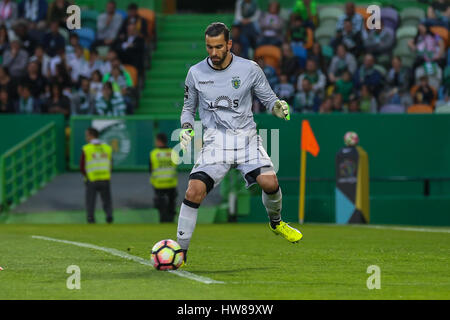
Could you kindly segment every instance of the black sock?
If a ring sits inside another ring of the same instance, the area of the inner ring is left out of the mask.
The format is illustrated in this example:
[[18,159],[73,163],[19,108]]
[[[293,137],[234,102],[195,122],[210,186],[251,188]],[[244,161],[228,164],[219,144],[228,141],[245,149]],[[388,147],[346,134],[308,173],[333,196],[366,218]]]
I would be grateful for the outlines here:
[[281,219],[277,220],[271,220],[270,223],[271,226],[274,230],[278,224],[279,225],[281,221]]
[[182,250],[182,251],[184,254],[184,261],[186,264],[187,260],[187,248],[186,250]]

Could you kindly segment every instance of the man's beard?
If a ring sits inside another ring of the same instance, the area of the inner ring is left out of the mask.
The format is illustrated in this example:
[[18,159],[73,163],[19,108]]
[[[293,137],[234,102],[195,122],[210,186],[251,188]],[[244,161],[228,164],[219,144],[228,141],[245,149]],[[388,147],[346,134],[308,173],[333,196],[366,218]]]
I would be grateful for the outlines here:
[[211,58],[210,57],[212,64],[213,62],[213,65],[217,66],[221,66],[225,60],[227,56],[228,50],[221,59],[215,61]]

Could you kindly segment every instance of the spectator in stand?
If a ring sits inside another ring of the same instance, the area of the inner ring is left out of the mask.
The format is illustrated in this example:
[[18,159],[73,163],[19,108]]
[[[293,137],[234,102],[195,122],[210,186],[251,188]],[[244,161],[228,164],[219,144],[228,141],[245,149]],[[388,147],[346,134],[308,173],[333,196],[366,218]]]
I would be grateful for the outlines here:
[[40,71],[40,67],[38,61],[29,61],[27,68],[27,74],[21,79],[20,83],[25,83],[29,85],[31,92],[32,96],[40,99],[45,93],[45,89],[47,85],[47,80],[42,75]]
[[264,12],[259,19],[259,23],[261,34],[257,42],[257,46],[266,45],[270,45],[281,46],[283,39],[283,29],[284,23],[283,19],[279,16],[280,9],[280,5],[277,1],[273,1],[269,3],[268,12]]
[[360,113],[361,111],[358,99],[354,97],[351,97],[353,98],[349,101],[348,108],[348,112],[351,113]]
[[16,23],[13,29],[16,36],[18,37],[22,44],[22,48],[27,51],[28,55],[30,56],[34,53],[34,49],[36,45],[34,39],[29,36],[28,30],[27,23],[23,22],[20,22]]
[[332,108],[331,106],[332,113],[340,113],[344,112],[344,107],[343,102],[342,95],[337,93],[332,96]]
[[8,91],[10,99],[14,100],[18,99],[17,80],[10,77],[7,67],[1,66],[0,69],[0,88]]
[[443,73],[441,68],[440,68],[439,64],[432,62],[434,63],[432,63],[427,62],[423,64],[418,66],[415,70],[414,74],[416,83],[419,81],[422,76],[427,76],[430,85],[436,90],[438,90],[442,82]]
[[323,114],[327,114],[332,113],[333,99],[330,97],[326,97],[320,106],[319,111],[319,113]]
[[362,16],[357,13],[356,14],[355,5],[353,2],[347,2],[345,5],[345,14],[340,17],[337,23],[336,28],[338,32],[343,31],[345,22],[346,20],[350,20],[352,27],[353,32],[358,33],[356,32],[361,32],[363,28],[363,22],[364,20]]
[[143,18],[138,15],[138,6],[134,3],[130,3],[127,8],[127,17],[122,23],[118,38],[122,41],[126,39],[127,35],[127,26],[131,23],[135,23],[138,34],[144,39],[147,39],[149,35],[148,34],[148,27],[146,19]]
[[[372,54],[366,54],[364,57],[364,62],[355,73],[353,79],[356,89],[360,90],[363,85],[367,85],[369,91],[373,96],[377,97],[383,88],[384,81],[383,76],[375,67],[375,62],[374,58]],[[362,107],[362,111],[364,111]]]
[[337,45],[336,54],[332,58],[328,72],[329,80],[333,83],[340,79],[340,78],[346,70],[353,76],[357,68],[357,62],[355,58],[352,54],[348,52],[344,44]]
[[61,49],[64,50],[65,48],[65,40],[63,36],[59,33],[59,22],[53,20],[50,24],[50,32],[46,33],[43,38],[42,41],[42,45],[45,51],[48,55],[50,57],[54,57]]
[[338,31],[335,38],[331,41],[331,45],[336,52],[338,44],[344,44],[349,52],[351,52],[356,58],[362,53],[363,47],[363,43],[362,38],[361,31],[355,30],[350,19],[344,20],[344,25],[343,29]]
[[291,42],[291,47],[294,53],[300,60],[300,64],[303,69],[307,58],[307,50],[312,46],[313,42],[313,33],[311,29],[304,22],[300,16],[295,15],[291,15],[289,24],[288,29],[286,35],[286,42]]
[[44,77],[48,78],[51,76],[50,73],[50,57],[46,54],[42,45],[37,45],[35,49],[34,54],[30,59],[30,61],[37,61],[39,64],[41,69],[41,73]]
[[362,33],[362,37],[364,45],[365,52],[375,54],[388,54],[393,47],[395,42],[395,35],[393,29],[387,28],[381,23],[381,29],[372,29],[368,30],[364,29]]
[[100,71],[99,70],[95,70],[92,74],[90,80],[90,91],[91,95],[95,98],[99,95],[101,94],[103,86],[102,79],[102,75]]
[[113,44],[118,35],[123,20],[122,15],[116,12],[116,1],[110,0],[106,5],[106,11],[98,16],[97,23],[97,39],[93,46],[98,46],[105,45],[109,46]]
[[70,101],[67,96],[63,94],[63,87],[57,82],[53,82],[50,86],[50,97],[45,102],[45,106],[48,113],[57,114],[63,114],[67,119],[70,114]]
[[54,83],[58,84],[62,91],[64,93],[70,96],[71,89],[73,85],[70,76],[64,63],[61,63],[56,65],[56,71],[55,76],[52,77],[50,81]]
[[295,89],[293,85],[289,83],[288,76],[285,74],[281,74],[280,77],[280,83],[276,85],[274,91],[278,97],[280,99],[284,100],[290,104],[292,104],[293,98],[295,93]]
[[17,3],[11,0],[1,0],[0,3],[0,24],[5,24],[8,28],[12,27],[12,23],[17,19],[18,15],[18,8]]
[[80,115],[93,114],[93,110],[94,98],[91,93],[90,88],[90,79],[83,77],[81,77],[81,83],[80,88],[75,91],[72,95],[70,101],[71,99],[71,108],[72,114]]
[[65,49],[66,58],[68,62],[75,58],[75,50],[77,46],[81,46],[83,55],[86,57],[90,56],[89,55],[89,50],[84,48],[80,45],[79,38],[78,34],[74,33],[70,33],[69,38],[69,43],[66,44]]
[[308,58],[306,65],[306,69],[304,73],[299,76],[297,83],[297,87],[298,91],[303,91],[303,80],[307,78],[312,86],[312,91],[320,98],[324,97],[326,82],[326,78],[324,74],[318,69],[315,61]]
[[317,5],[316,0],[297,0],[293,9],[293,13],[294,13],[302,17],[303,21],[305,21],[306,24],[312,28],[314,28],[314,26],[318,24],[318,20]]
[[271,88],[275,88],[275,87],[279,82],[278,76],[276,70],[271,66],[265,63],[264,59],[260,57],[256,61],[263,71],[271,87]]
[[434,88],[429,85],[427,76],[422,76],[418,85],[413,86],[411,89],[411,95],[413,99],[414,104],[419,104],[428,105],[432,107],[434,107],[437,96],[437,92]]
[[431,63],[432,62],[438,63],[441,67],[445,65],[445,45],[443,41],[439,36],[432,33],[429,27],[422,23],[418,27],[418,31],[416,37],[408,42],[408,44],[411,50],[416,53],[416,59],[412,68],[415,69],[419,66],[427,62]]
[[282,48],[282,56],[280,69],[281,73],[286,75],[288,77],[288,81],[293,84],[295,84],[295,83],[300,71],[300,63],[298,57],[295,56],[292,50],[290,43],[283,43]]
[[52,22],[56,22],[58,23],[58,27],[66,28],[67,9],[70,4],[68,1],[64,0],[56,0],[50,4],[47,14],[47,24],[51,24]]
[[103,73],[101,74],[110,73],[112,69],[112,62],[113,60],[118,58],[117,52],[113,49],[110,48],[106,56],[106,60],[103,63],[103,67],[101,71]]
[[359,101],[360,107],[361,112],[368,113],[376,113],[378,109],[378,106],[377,101],[367,85],[362,85],[360,93],[360,97]]
[[28,54],[25,50],[21,48],[21,41],[17,38],[11,39],[11,45],[10,49],[6,50],[3,56],[3,66],[7,68],[11,77],[16,78],[20,78],[24,76],[28,60]]
[[240,50],[240,56],[248,60],[249,56],[250,43],[248,39],[248,38],[243,35],[241,31],[241,26],[238,24],[233,24],[231,28],[231,37],[233,46],[232,47],[231,51],[234,53],[235,48],[235,44],[239,44],[241,49]]
[[411,70],[407,67],[402,66],[402,62],[400,57],[396,56],[392,58],[391,67],[387,74],[386,79],[387,88],[389,88],[387,94],[389,104],[401,104],[405,106],[411,104],[411,99],[409,94],[409,90],[411,83]]
[[323,53],[322,52],[322,47],[319,42],[315,42],[312,46],[307,55],[308,55],[308,59],[314,60],[319,69],[325,74],[329,73],[328,72],[328,65],[327,60]]
[[120,59],[123,64],[128,64],[134,66],[137,70],[141,78],[143,76],[144,68],[144,57],[145,43],[144,39],[140,36],[135,23],[130,22],[127,27],[127,37],[123,41],[118,43],[116,50]]
[[1,25],[0,28],[0,56],[3,56],[4,53],[9,46],[9,41],[8,30],[5,25]]
[[448,29],[450,28],[450,3],[446,0],[436,0],[431,2],[430,6],[427,9],[427,18],[425,23],[430,26],[441,26]]
[[450,108],[450,64],[446,69],[446,77],[444,78],[444,82],[440,89],[439,88],[438,96],[438,100],[436,104],[436,107],[445,107],[443,106]]
[[76,45],[74,53],[74,55],[70,60],[67,56],[67,62],[68,70],[70,73],[71,79],[74,84],[78,84],[79,80],[81,76],[90,77],[88,63],[85,59],[83,49],[80,45]]
[[320,104],[320,99],[316,92],[314,91],[311,82],[307,77],[302,80],[302,90],[295,95],[293,107],[296,112],[309,113],[318,111]]
[[25,114],[40,113],[41,109],[41,104],[39,98],[36,98],[32,96],[30,86],[29,84],[21,84],[18,89],[19,97],[15,107],[16,111],[16,113]]
[[257,39],[260,32],[258,21],[260,15],[260,11],[257,0],[237,0],[235,8],[235,19],[234,23],[240,25],[242,34],[247,38],[252,48],[255,48]]
[[5,113],[15,113],[15,108],[13,100],[9,98],[9,94],[7,90],[5,88],[1,88],[0,91],[0,114]]
[[89,60],[86,65],[85,70],[82,75],[89,78],[95,70],[99,70],[100,71],[104,69],[103,62],[99,57],[98,52],[95,48],[90,50]]
[[19,18],[25,19],[30,22],[37,23],[46,19],[47,13],[48,5],[46,0],[22,0],[18,6],[18,14]]
[[342,78],[341,78],[336,81],[335,88],[335,93],[338,93],[342,95],[343,100],[344,104],[350,102],[350,97],[353,93],[354,85],[352,79],[351,73],[347,70],[345,70],[342,74]]
[[126,106],[124,101],[120,92],[113,92],[112,84],[109,82],[104,82],[102,90],[102,94],[97,97],[95,103],[95,112],[100,115],[107,116],[124,116],[126,111]]
[[112,83],[112,87],[114,92],[119,92],[123,95],[121,96],[126,96],[128,93],[129,89],[133,87],[133,82],[129,74],[127,73],[123,73],[119,66],[114,66],[112,69],[111,73],[108,73],[104,74],[102,81],[103,83],[107,82],[111,82]]

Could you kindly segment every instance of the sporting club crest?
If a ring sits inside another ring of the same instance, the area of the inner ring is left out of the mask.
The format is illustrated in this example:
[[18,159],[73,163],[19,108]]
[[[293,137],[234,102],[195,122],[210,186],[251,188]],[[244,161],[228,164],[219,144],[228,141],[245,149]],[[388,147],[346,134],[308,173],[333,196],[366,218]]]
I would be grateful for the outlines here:
[[240,77],[233,77],[233,79],[231,80],[233,88],[238,89],[240,87],[241,81],[239,78]]

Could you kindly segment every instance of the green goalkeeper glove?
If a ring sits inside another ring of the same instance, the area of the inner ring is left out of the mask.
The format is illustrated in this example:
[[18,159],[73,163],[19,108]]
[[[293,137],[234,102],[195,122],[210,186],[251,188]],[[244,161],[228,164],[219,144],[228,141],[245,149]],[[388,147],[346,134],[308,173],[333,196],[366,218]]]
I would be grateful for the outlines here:
[[283,100],[277,100],[272,110],[272,114],[282,119],[289,120],[290,120],[290,110],[289,106],[287,102]]
[[188,146],[189,145],[192,138],[195,135],[192,127],[190,124],[186,123],[187,124],[183,124],[183,128],[180,132],[180,135],[179,135],[181,147],[183,151],[186,151]]

